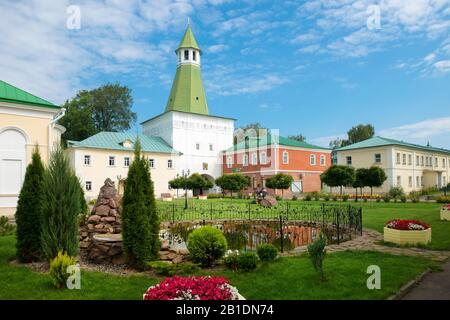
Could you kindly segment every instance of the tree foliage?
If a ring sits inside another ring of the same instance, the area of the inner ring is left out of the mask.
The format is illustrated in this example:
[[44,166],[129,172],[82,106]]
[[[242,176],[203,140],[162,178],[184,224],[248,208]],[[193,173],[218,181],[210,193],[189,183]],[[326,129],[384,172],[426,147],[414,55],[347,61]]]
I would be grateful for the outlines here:
[[231,196],[234,192],[239,192],[246,188],[246,187],[250,186],[250,178],[244,175],[236,173],[236,174],[223,175],[220,177],[216,179],[215,183],[221,188],[230,192]]
[[325,279],[323,268],[323,261],[326,255],[326,239],[322,232],[319,238],[307,247],[308,253],[309,253],[309,257],[312,263],[315,270],[319,272],[321,280],[322,281],[326,280]]
[[59,251],[65,252],[71,256],[76,256],[79,248],[78,237],[78,216],[81,212],[80,203],[80,183],[78,179],[70,165],[69,160],[63,150],[58,145],[52,153],[50,159],[48,169],[45,173],[44,178],[44,202],[42,216],[42,231],[41,238],[42,246],[45,257],[49,260],[57,256]]
[[293,177],[282,173],[279,173],[271,177],[266,180],[266,187],[272,189],[281,189],[283,195],[283,191],[290,188],[293,182]]
[[298,141],[303,142],[307,139],[306,138],[305,136],[301,134],[296,134],[298,135],[289,135],[288,138],[291,139]]
[[188,179],[188,183],[189,189],[193,190],[194,189],[199,189],[201,195],[203,194],[203,190],[206,189],[212,188],[214,186],[213,182],[198,173],[193,173]]
[[330,148],[335,149],[342,147],[362,141],[366,140],[373,137],[375,133],[375,129],[373,125],[369,124],[360,124],[353,127],[347,131],[347,139],[342,139],[338,138],[333,140],[329,143]]
[[141,145],[138,139],[135,144],[135,154],[134,159],[129,169],[125,184],[123,200],[122,225],[123,245],[129,264],[139,269],[144,269],[147,262],[157,259],[160,248],[159,233],[159,221],[156,209],[153,184],[151,179],[148,161],[141,155]]
[[42,228],[41,223],[44,200],[44,187],[43,182],[45,170],[37,145],[32,155],[32,161],[27,167],[24,181],[21,190],[15,215],[17,227],[16,232],[16,255],[20,262],[27,262],[37,261],[42,257],[41,236]]
[[85,90],[79,91],[73,99],[65,102],[63,106],[66,110],[66,115],[58,122],[67,129],[62,137],[66,140],[82,140],[101,131],[121,131],[128,130],[136,120],[136,113],[132,112],[131,108],[133,101],[130,89],[117,83],[113,84],[108,83],[98,88],[89,91]]
[[322,182],[331,187],[335,187],[339,186],[341,195],[342,195],[342,186],[352,186],[354,182],[355,178],[355,171],[353,167],[346,166],[340,165],[332,165],[323,173],[322,173],[320,177]]
[[370,168],[369,168],[367,173],[366,186],[369,186],[371,189],[371,196],[373,193],[373,187],[381,187],[383,184],[387,179],[386,173],[383,169],[379,167],[374,166]]

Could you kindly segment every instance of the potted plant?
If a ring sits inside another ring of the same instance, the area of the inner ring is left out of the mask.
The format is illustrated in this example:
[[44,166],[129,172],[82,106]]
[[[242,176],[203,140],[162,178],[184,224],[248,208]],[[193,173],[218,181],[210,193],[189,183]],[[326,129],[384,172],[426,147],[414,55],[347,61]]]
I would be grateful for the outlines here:
[[445,220],[450,221],[450,204],[445,204],[441,209],[440,214],[440,218],[441,220]]
[[143,300],[245,300],[238,292],[236,288],[230,285],[228,281],[223,277],[201,276],[183,277],[175,276],[173,277],[169,277],[162,281],[158,284],[149,288],[143,296]]
[[406,220],[396,219],[390,221],[385,225],[384,230],[384,241],[389,242],[395,243],[400,245],[409,244],[427,244],[431,242],[431,229],[429,225],[421,221],[415,220]]

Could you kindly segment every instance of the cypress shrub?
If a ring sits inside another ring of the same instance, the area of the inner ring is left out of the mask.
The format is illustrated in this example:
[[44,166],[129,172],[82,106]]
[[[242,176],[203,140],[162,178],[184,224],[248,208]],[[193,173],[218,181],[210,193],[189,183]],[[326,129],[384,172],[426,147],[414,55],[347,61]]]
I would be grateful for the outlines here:
[[16,245],[16,255],[19,261],[26,262],[38,261],[42,256],[41,239],[41,230],[42,232],[41,222],[44,199],[43,191],[44,191],[43,181],[45,170],[39,152],[37,145],[33,153],[31,162],[27,167],[24,182],[22,186],[15,215],[16,225],[17,223],[16,236],[17,240]]
[[135,152],[134,159],[129,169],[127,178],[125,182],[124,195],[122,201],[123,208],[122,215],[122,230],[124,250],[130,265],[139,269],[144,269],[149,261],[157,259],[160,248],[159,233],[159,221],[156,208],[153,185],[150,174],[148,162],[141,154],[141,147],[139,139],[135,143]]
[[74,172],[70,166],[68,158],[60,146],[57,146],[51,155],[48,168],[44,176],[44,203],[42,217],[42,233],[41,238],[42,246],[45,257],[49,260],[57,256],[59,251],[62,251],[73,257],[77,255],[79,247],[78,238],[78,216],[81,212],[80,203],[80,183]]

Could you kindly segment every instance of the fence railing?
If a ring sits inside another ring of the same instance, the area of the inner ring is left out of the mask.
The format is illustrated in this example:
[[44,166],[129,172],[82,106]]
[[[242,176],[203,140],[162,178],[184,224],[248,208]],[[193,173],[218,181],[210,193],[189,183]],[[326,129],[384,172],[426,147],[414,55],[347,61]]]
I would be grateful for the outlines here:
[[[351,205],[322,204],[318,205],[300,203],[296,204],[285,202],[269,208],[265,208],[253,203],[227,203],[213,202],[202,204],[198,204],[191,202],[185,210],[183,205],[174,203],[168,204],[158,204],[157,209],[161,222],[170,222],[173,226],[180,222],[196,221],[196,223],[205,224],[210,224],[215,221],[222,221],[233,220],[248,224],[252,222],[271,221],[276,224],[274,228],[278,230],[277,236],[283,238],[283,230],[292,229],[292,226],[297,225],[309,226],[319,228],[327,235],[329,242],[338,243],[344,240],[351,239],[352,235],[358,234],[362,234],[362,209]],[[280,241],[281,250],[283,250],[283,241]]]

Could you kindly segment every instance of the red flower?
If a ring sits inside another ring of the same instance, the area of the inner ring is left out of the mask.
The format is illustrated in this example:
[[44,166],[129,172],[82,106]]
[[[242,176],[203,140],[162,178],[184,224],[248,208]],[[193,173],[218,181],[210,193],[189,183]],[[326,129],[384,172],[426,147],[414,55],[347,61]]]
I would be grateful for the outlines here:
[[424,230],[429,229],[429,225],[427,223],[417,220],[407,220],[395,219],[386,223],[386,227],[391,229],[402,230]]
[[185,277],[175,276],[173,277],[169,277],[162,281],[157,285],[149,288],[144,296],[144,300],[229,300],[236,299],[237,295],[237,291],[229,285],[228,281],[223,277],[196,276],[192,277]]

